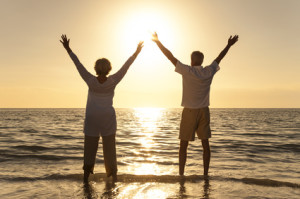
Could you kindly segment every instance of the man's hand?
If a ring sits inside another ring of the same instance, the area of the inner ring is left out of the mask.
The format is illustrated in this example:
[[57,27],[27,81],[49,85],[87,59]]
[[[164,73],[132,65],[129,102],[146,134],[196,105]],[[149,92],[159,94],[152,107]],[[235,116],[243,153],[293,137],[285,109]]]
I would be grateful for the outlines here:
[[60,42],[62,43],[65,49],[69,52],[71,52],[71,50],[69,46],[70,39],[68,39],[66,35],[62,34]]
[[156,32],[155,31],[152,35],[152,41],[156,42],[159,41],[158,36]]
[[136,52],[139,54],[144,46],[144,44],[143,46],[144,41],[140,41],[137,47]]
[[156,32],[155,31],[152,35],[152,41],[154,41],[160,49],[165,56],[172,62],[175,67],[178,61],[168,49],[164,47],[164,45],[159,41],[158,36]]
[[141,51],[144,46],[144,44],[143,46],[144,41],[140,41],[134,54],[132,55],[136,57],[137,57],[137,56]]
[[235,44],[238,40],[238,35],[233,36],[235,37],[230,36],[229,40],[228,38],[228,43],[226,47],[224,49],[215,60],[219,65],[221,61],[227,53],[230,47]]
[[238,40],[238,35],[233,36],[235,37],[230,36],[230,38],[228,40],[228,45],[231,46],[235,44]]

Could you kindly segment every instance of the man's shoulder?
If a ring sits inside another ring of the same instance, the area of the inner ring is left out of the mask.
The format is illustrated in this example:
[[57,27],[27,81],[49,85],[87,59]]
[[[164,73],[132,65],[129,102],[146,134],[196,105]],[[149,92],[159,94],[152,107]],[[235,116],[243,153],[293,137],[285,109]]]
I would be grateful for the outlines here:
[[205,67],[213,66],[214,67],[218,67],[219,65],[217,61],[215,60],[214,60],[210,63],[212,64],[210,64]]
[[184,64],[178,60],[176,66],[175,67],[175,71],[182,74],[190,71],[191,67],[191,66]]

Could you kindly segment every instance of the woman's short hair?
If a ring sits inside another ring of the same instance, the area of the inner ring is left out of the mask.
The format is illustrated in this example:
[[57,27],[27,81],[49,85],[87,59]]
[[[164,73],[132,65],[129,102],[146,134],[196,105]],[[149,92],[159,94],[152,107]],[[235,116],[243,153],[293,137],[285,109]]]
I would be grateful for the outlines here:
[[112,69],[111,64],[109,60],[105,58],[100,58],[102,59],[98,59],[95,63],[94,69],[95,69],[97,75],[107,75],[110,71]]

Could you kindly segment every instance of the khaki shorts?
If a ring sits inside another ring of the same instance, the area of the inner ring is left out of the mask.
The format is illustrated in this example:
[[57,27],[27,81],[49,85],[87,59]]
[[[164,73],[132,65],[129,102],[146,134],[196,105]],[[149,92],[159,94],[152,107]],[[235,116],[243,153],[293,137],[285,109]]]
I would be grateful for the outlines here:
[[210,112],[208,107],[196,109],[185,108],[183,109],[180,127],[179,139],[187,141],[194,141],[195,139],[195,132],[197,132],[197,135],[199,139],[207,139],[211,137],[210,120]]

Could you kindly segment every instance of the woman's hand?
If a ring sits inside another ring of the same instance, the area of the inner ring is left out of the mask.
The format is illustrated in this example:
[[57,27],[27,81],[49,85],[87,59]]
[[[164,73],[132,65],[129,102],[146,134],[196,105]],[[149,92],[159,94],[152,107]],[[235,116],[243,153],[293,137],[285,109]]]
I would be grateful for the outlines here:
[[69,46],[70,39],[68,39],[66,35],[62,34],[60,42],[62,43],[64,47],[67,51],[68,53],[72,51],[71,50]]

